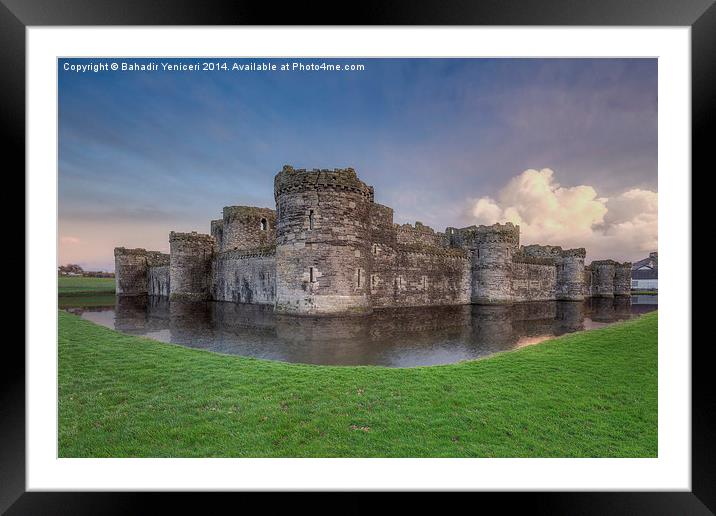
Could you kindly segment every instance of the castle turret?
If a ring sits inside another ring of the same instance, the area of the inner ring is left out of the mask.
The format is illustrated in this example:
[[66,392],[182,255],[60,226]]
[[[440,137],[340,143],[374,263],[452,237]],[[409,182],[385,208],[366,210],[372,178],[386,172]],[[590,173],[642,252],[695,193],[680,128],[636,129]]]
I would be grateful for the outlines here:
[[631,276],[632,262],[615,263],[614,292],[614,296],[631,296]]
[[170,261],[169,274],[170,300],[184,300],[195,301],[208,299],[210,294],[211,261],[215,250],[215,240],[211,235],[201,234],[195,232],[187,233],[170,232]]
[[473,279],[471,301],[477,304],[503,304],[512,302],[512,256],[519,246],[519,227],[508,222],[507,224],[495,224],[491,226],[477,226],[475,233],[475,247],[473,252],[472,273]]
[[614,288],[615,268],[616,262],[612,260],[601,260],[591,262],[592,276],[592,296],[597,297],[610,298],[614,297]]
[[148,278],[147,280],[148,268],[147,251],[142,248],[130,249],[122,247],[118,247],[114,249],[115,265],[115,275],[116,295],[121,296],[130,296],[147,295],[148,289]]
[[561,300],[580,301],[584,299],[584,262],[586,255],[586,250],[582,248],[563,250],[557,258],[557,268],[556,299]]
[[234,250],[252,250],[271,246],[275,243],[276,229],[276,213],[273,209],[244,206],[229,206],[223,208],[223,218],[221,224],[212,225],[212,234],[221,232],[221,239],[219,249],[223,251]]
[[277,209],[276,254],[276,311],[285,313],[316,314],[366,313],[371,311],[370,296],[370,215],[373,202],[373,189],[358,179],[353,169],[317,170],[305,171],[286,166],[275,176],[274,191]]

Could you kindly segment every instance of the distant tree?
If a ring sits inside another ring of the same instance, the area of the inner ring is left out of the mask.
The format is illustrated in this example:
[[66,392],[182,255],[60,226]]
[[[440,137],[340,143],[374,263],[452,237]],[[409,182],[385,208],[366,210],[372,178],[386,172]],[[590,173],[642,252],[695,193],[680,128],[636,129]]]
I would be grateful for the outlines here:
[[58,266],[58,272],[62,275],[73,274],[82,275],[84,271],[82,267],[76,264],[69,264],[65,265]]

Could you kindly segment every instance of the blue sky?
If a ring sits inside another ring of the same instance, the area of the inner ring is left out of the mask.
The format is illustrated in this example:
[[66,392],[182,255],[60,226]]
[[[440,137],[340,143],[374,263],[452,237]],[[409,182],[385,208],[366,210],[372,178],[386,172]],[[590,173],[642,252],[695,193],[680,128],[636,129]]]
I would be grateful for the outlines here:
[[[354,167],[363,180],[375,186],[376,201],[394,207],[396,223],[421,221],[439,230],[483,221],[486,212],[474,210],[476,200],[489,196],[502,211],[488,211],[509,218],[509,207],[523,202],[505,189],[510,181],[529,169],[554,171],[549,188],[591,186],[599,199],[615,199],[630,191],[657,192],[657,61],[652,59],[314,59],[305,62],[362,63],[366,70],[350,72],[115,72],[81,73],[63,70],[65,63],[90,63],[83,58],[59,62],[59,191],[60,263],[71,261],[93,268],[112,269],[112,247],[119,245],[168,249],[169,230],[208,232],[210,219],[219,217],[222,206],[242,204],[273,207],[273,176],[285,163],[302,168]],[[279,64],[296,59],[230,59],[228,63],[271,62]],[[605,231],[608,219],[591,223],[595,232]],[[635,259],[642,249],[629,249],[623,257]],[[170,59],[152,59],[156,62],[178,62]],[[115,60],[142,63],[150,60]]]

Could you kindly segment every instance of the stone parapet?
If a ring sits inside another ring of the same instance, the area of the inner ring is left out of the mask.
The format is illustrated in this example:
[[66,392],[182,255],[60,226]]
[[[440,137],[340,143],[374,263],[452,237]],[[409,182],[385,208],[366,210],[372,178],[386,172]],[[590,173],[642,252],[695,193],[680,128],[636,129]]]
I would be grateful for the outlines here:
[[308,190],[337,190],[350,191],[360,194],[372,203],[374,196],[373,188],[357,178],[354,168],[337,169],[296,169],[286,164],[274,179],[274,196],[277,197],[282,194],[290,192],[300,192]]
[[509,222],[505,224],[499,224],[499,223],[489,226],[481,225],[476,228],[475,234],[476,244],[497,243],[505,244],[516,247],[519,245],[519,226],[516,226]]

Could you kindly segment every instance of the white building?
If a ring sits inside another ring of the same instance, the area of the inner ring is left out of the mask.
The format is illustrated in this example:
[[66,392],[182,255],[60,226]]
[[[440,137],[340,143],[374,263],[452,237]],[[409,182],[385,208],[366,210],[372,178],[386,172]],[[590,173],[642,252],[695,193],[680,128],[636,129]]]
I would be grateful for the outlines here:
[[632,277],[631,288],[634,290],[658,290],[658,253],[656,252],[650,253],[648,258],[633,263],[632,268]]

